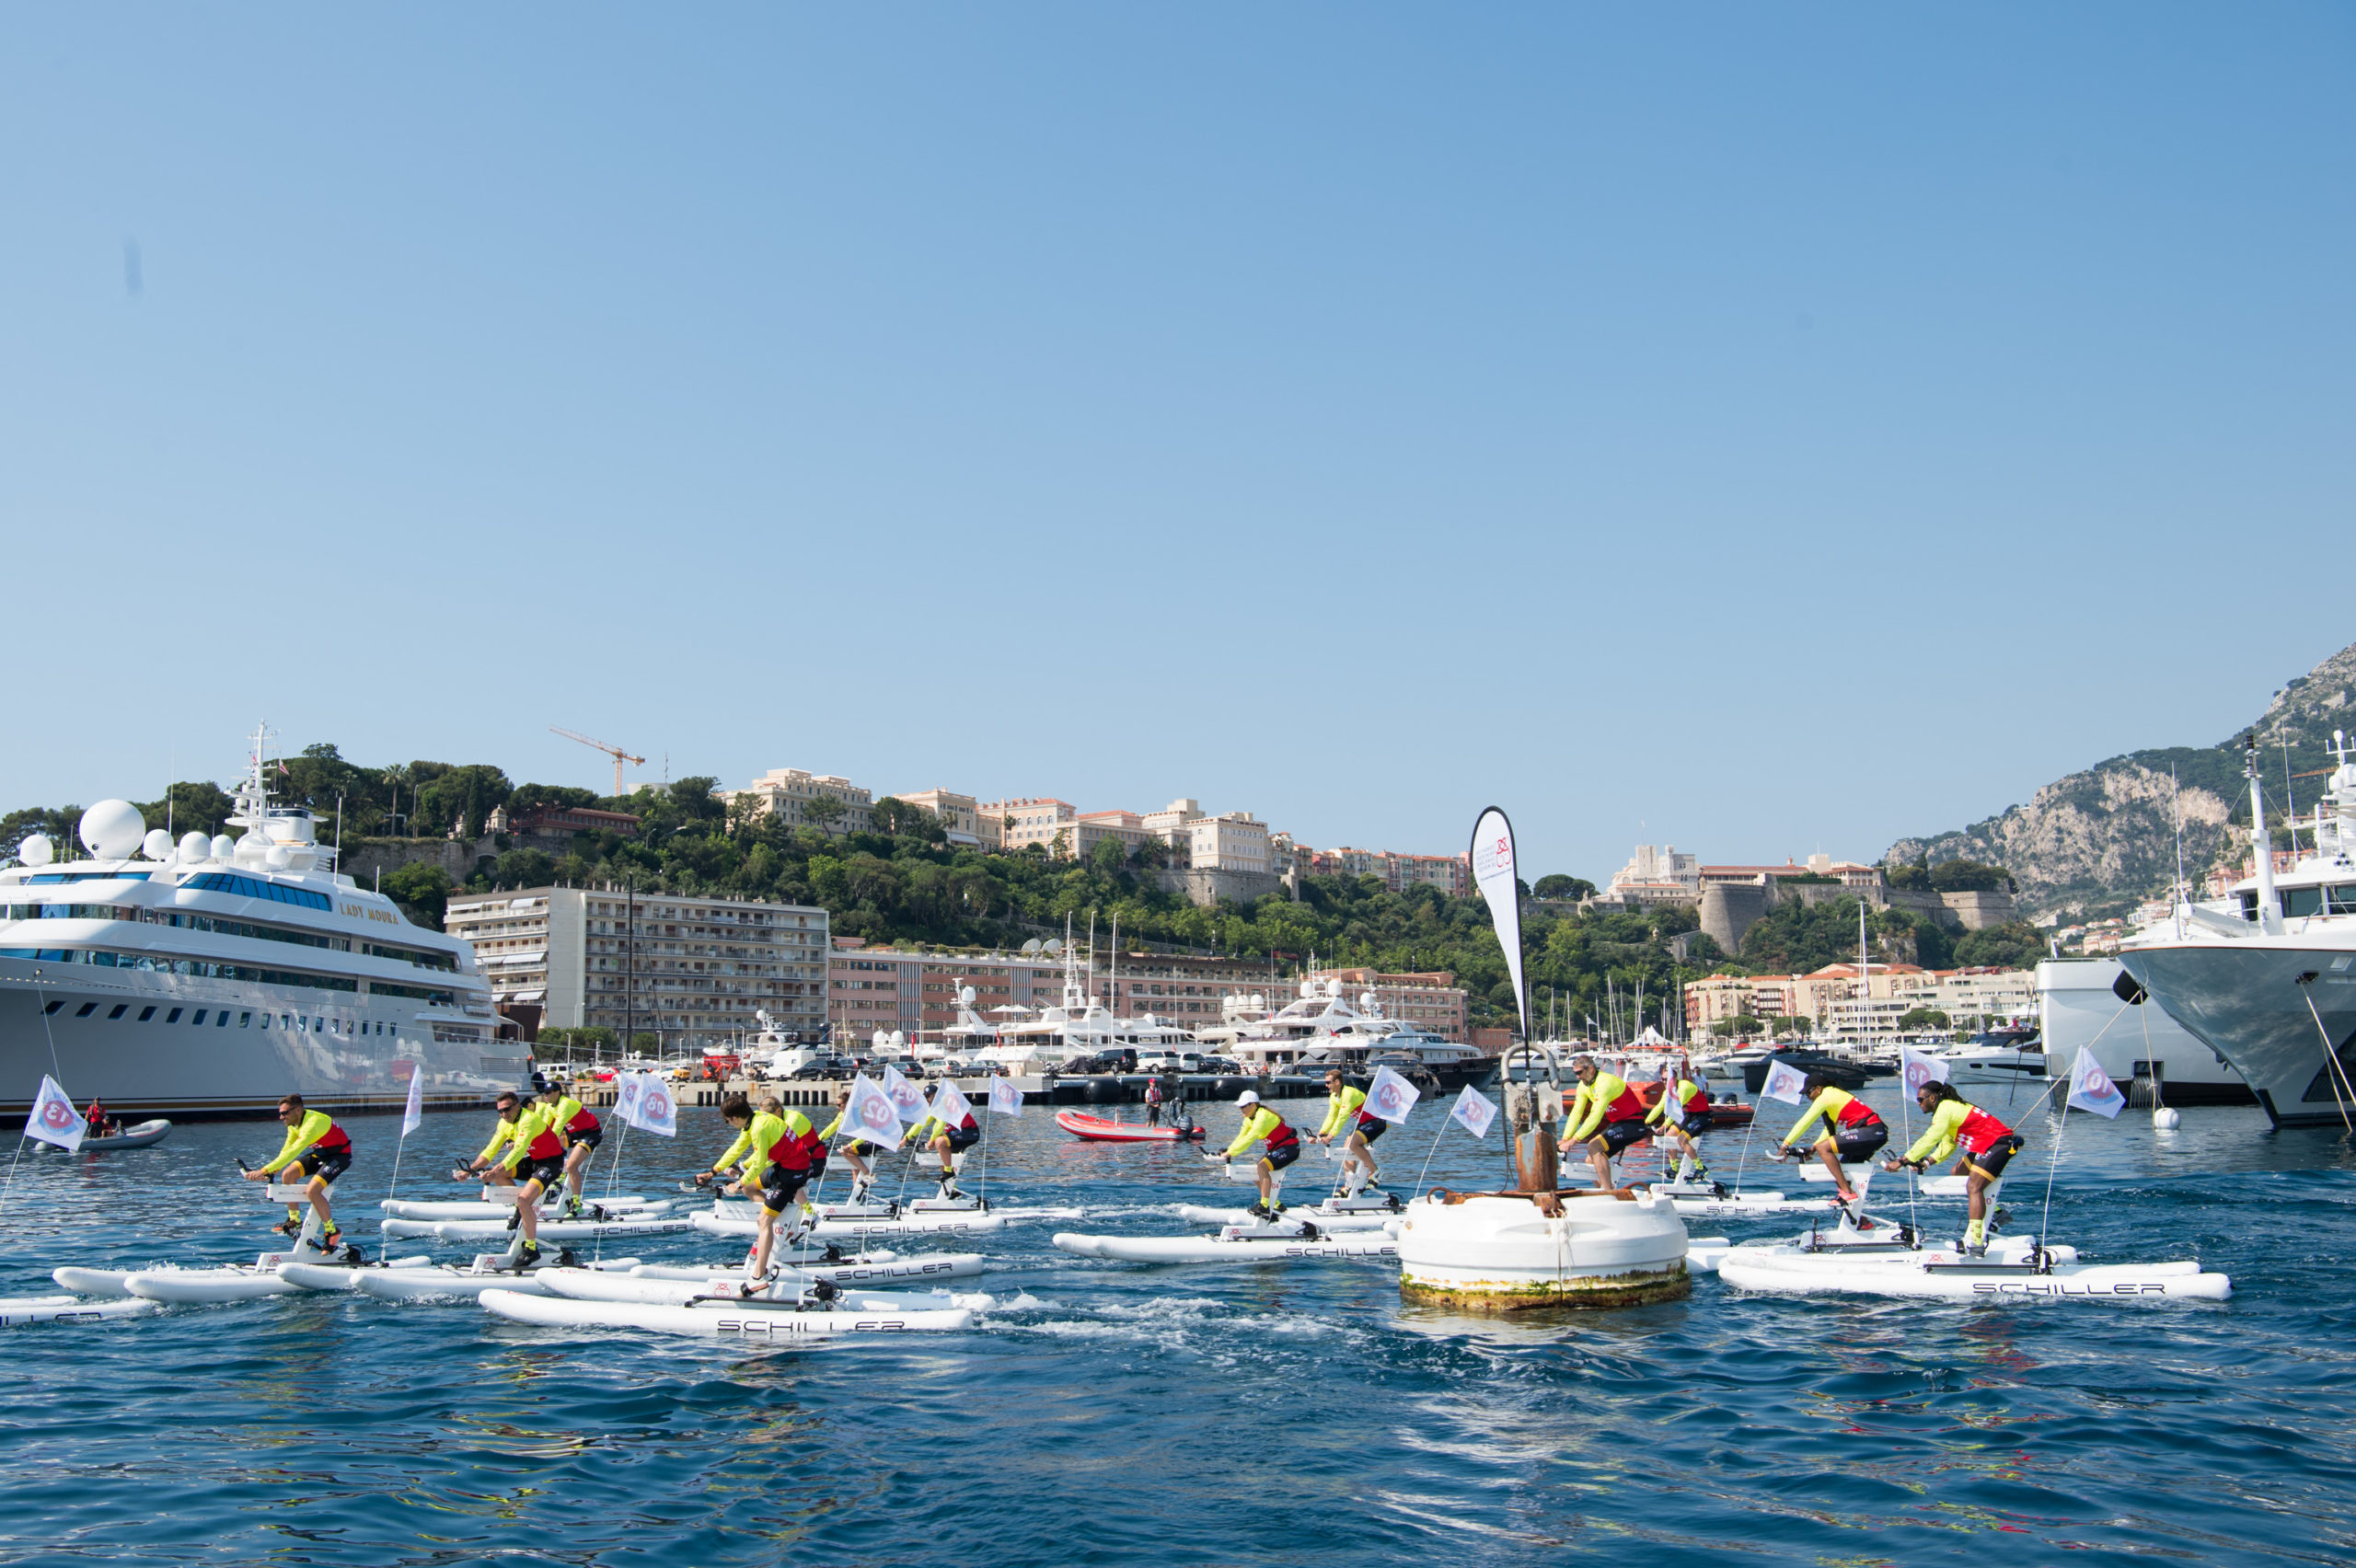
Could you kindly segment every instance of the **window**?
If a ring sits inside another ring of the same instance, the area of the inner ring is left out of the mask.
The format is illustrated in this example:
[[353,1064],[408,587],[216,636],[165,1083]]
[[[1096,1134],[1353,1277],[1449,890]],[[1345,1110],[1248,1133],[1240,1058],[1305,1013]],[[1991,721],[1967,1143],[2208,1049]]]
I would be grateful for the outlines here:
[[325,911],[332,911],[332,902],[327,895],[303,889],[288,887],[251,877],[225,872],[209,872],[183,881],[180,886],[185,889],[217,892],[272,901]]
[[117,1020],[122,1018],[127,1009],[128,1004],[117,1004],[110,1011],[108,1016],[110,1020]]
[[178,1022],[184,1009],[178,1008],[173,1008],[168,1013],[165,1020],[167,1024]]
[[215,1020],[216,1027],[225,1027],[228,1022],[228,1012],[225,1009],[218,1011]]
[[253,1016],[250,1011],[240,1012],[240,1027],[249,1027]]
[[89,1016],[95,1009],[98,1004],[94,1002],[83,1004],[75,1015],[77,1018],[84,1018]]
[[156,1009],[153,1005],[143,1008],[136,1021],[144,1023],[152,1020]]
[[207,1016],[207,1009],[197,1009],[191,1020],[191,1027],[201,1027],[205,1023]]

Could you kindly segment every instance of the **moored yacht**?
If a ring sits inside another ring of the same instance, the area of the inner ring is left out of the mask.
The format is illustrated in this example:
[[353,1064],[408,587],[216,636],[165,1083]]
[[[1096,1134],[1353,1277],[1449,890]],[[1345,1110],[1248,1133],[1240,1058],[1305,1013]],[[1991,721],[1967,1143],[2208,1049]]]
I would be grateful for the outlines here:
[[2147,1005],[2142,990],[2114,958],[2050,959],[2039,963],[2036,970],[2044,1047],[2054,1075],[2067,1075],[2080,1050],[2091,1051],[2108,1076],[2139,1101],[2150,1098],[2154,1083],[2160,1102],[2175,1106],[2254,1103],[2255,1098],[2246,1083],[2210,1048],[2157,1005]]
[[257,732],[248,771],[225,825],[245,830],[237,836],[147,830],[135,806],[106,800],[84,812],[76,831],[87,858],[62,860],[45,836],[29,836],[0,876],[0,1113],[28,1109],[43,1075],[55,1076],[73,1098],[182,1117],[271,1115],[280,1096],[295,1091],[340,1111],[401,1106],[412,1066],[423,1071],[426,1105],[475,1105],[529,1078],[524,1046],[498,1043],[490,990],[466,941],[410,925],[392,900],[338,872],[309,810],[271,803],[266,732]]
[[1206,1040],[1217,1042],[1249,1072],[1314,1072],[1335,1065],[1355,1075],[1388,1057],[1403,1071],[1407,1058],[1449,1090],[1484,1081],[1496,1071],[1496,1060],[1472,1047],[1442,1039],[1404,1021],[1383,1016],[1375,992],[1363,992],[1353,1004],[1338,979],[1301,981],[1297,997],[1273,1013],[1230,1025],[1226,1030],[1204,1032]]
[[2165,1011],[2239,1074],[2277,1126],[2356,1126],[2356,750],[2334,732],[2335,769],[2311,824],[2313,848],[2282,875],[2276,874],[2254,735],[2246,744],[2246,772],[2250,788],[2254,874],[2241,881],[2223,906],[2178,901],[2169,917],[2126,939],[2119,954],[2122,967]]

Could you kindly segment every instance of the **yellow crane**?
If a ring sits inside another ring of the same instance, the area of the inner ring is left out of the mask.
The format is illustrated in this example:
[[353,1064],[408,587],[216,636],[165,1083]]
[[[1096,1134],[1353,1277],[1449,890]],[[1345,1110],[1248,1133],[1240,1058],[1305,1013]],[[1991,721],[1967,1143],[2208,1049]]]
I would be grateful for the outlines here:
[[615,773],[614,797],[620,797],[624,794],[623,766],[625,762],[641,766],[647,760],[644,756],[630,755],[624,749],[561,727],[550,726],[550,732],[612,755],[614,760]]

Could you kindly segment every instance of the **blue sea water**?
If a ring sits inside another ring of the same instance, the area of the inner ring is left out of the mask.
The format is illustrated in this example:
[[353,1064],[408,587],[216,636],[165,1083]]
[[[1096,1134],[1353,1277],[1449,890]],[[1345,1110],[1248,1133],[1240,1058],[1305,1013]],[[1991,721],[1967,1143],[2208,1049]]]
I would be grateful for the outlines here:
[[[982,1237],[997,1305],[971,1332],[785,1349],[505,1324],[476,1308],[305,1295],[82,1327],[2,1330],[9,1376],[0,1416],[0,1562],[369,1564],[1237,1563],[1283,1560],[1426,1564],[1646,1559],[1806,1564],[2149,1561],[2345,1562],[2356,1554],[2356,1155],[2339,1135],[2270,1133],[2255,1110],[2189,1110],[2179,1131],[2071,1114],[2051,1233],[2107,1260],[2195,1257],[2235,1278],[2230,1304],[1946,1304],[1749,1297],[1703,1275],[1690,1299],[1631,1311],[1492,1321],[1403,1305],[1393,1273],[1363,1263],[1137,1268],[1056,1253],[1052,1228],[1182,1232],[1172,1204],[1230,1202],[1239,1193],[1186,1149],[1078,1145],[1039,1111],[993,1125],[987,1185],[1004,1198],[1087,1205],[1091,1217]],[[274,1126],[184,1125],[156,1149],[84,1157],[26,1152],[0,1227],[0,1295],[46,1294],[56,1264],[250,1261],[271,1216],[230,1163],[274,1150]],[[724,1129],[708,1111],[686,1113],[676,1144],[633,1132],[624,1153],[623,1190],[661,1192],[719,1152]],[[488,1115],[432,1116],[406,1149],[404,1195],[452,1196],[442,1171],[481,1141]],[[352,1123],[359,1153],[340,1211],[369,1232],[394,1159],[394,1121]],[[1433,1182],[1495,1184],[1504,1156],[1453,1128],[1438,1137]],[[2038,1113],[2005,1199],[2033,1228],[2054,1123]],[[1440,1125],[1429,1106],[1381,1144],[1393,1184],[1412,1179]],[[650,1260],[712,1262],[732,1249],[696,1233],[640,1245]],[[1712,1163],[1725,1174],[1742,1139],[1717,1133]],[[1312,1155],[1293,1198],[1330,1170]]]

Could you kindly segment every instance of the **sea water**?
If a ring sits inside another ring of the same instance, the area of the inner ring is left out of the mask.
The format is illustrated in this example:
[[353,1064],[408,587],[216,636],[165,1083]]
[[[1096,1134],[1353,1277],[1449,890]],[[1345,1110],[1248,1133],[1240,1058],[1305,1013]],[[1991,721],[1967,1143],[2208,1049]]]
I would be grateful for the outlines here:
[[[1520,1563],[1610,1558],[1846,1564],[2071,1561],[2344,1562],[2356,1553],[2356,1156],[2336,1133],[2272,1134],[2255,1110],[2188,1110],[2181,1130],[2070,1114],[2050,1229],[2094,1261],[2192,1258],[2235,1276],[2230,1304],[1929,1303],[1749,1297],[1703,1274],[1689,1299],[1628,1311],[1489,1320],[1403,1304],[1392,1268],[1359,1262],[1146,1267],[1079,1260],[1051,1249],[1053,1229],[1184,1234],[1174,1205],[1249,1201],[1188,1147],[1080,1144],[1037,1109],[991,1124],[987,1163],[966,1181],[1005,1202],[1082,1205],[1090,1216],[902,1247],[982,1249],[994,1305],[970,1332],[787,1348],[504,1323],[478,1308],[310,1294],[86,1326],[7,1329],[0,1441],[0,1562],[346,1564],[1091,1563]],[[275,1126],[184,1124],[155,1149],[75,1157],[35,1147],[22,1156],[0,1227],[0,1295],[47,1293],[55,1265],[251,1261],[276,1217],[232,1165],[275,1152]],[[1424,1106],[1379,1145],[1390,1186],[1499,1184],[1505,1158]],[[676,1141],[631,1131],[620,1154],[620,1190],[662,1194],[722,1151],[728,1130],[710,1111],[684,1113]],[[404,1151],[402,1196],[458,1196],[445,1173],[489,1133],[489,1113],[431,1115]],[[352,1121],[358,1159],[338,1194],[343,1224],[370,1248],[396,1150],[395,1120]],[[2037,1111],[2004,1194],[2015,1234],[2038,1227],[2056,1121]],[[735,1244],[693,1233],[632,1243],[652,1262],[733,1258]],[[1770,1101],[1744,1180],[1797,1191],[1796,1172],[1758,1159],[1791,1114]],[[1312,1147],[1287,1195],[1312,1202],[1335,1170]],[[1730,1130],[1707,1140],[1714,1175],[1734,1176],[1745,1140]],[[1796,1223],[1694,1221],[1693,1230],[1763,1236]],[[1960,1229],[1958,1203],[1923,1210],[1934,1231]],[[1902,1214],[1900,1180],[1883,1177],[1873,1207]],[[1866,1096],[1898,1124],[1887,1082]],[[611,1130],[592,1187],[618,1162]],[[1238,1119],[1210,1109],[1215,1146]]]

